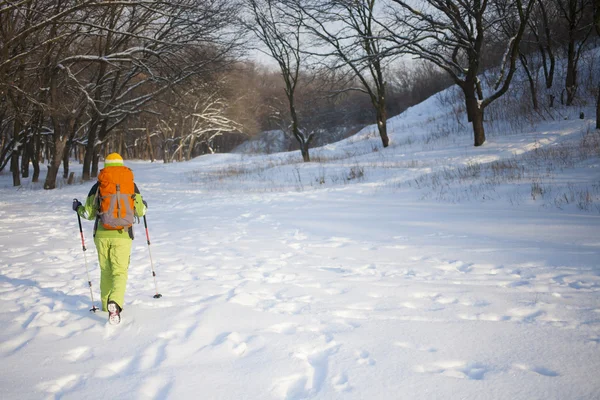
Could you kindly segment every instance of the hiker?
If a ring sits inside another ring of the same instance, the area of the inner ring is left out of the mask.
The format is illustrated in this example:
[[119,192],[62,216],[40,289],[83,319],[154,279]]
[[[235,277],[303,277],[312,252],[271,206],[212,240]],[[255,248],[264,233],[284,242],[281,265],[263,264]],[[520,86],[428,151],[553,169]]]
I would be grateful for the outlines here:
[[133,172],[124,165],[122,157],[117,153],[112,153],[105,158],[104,165],[98,176],[98,181],[91,189],[83,206],[76,198],[73,202],[73,208],[80,216],[89,220],[95,220],[94,231],[94,242],[96,246],[101,274],[100,284],[102,311],[109,311],[109,323],[118,324],[121,318],[120,314],[124,305],[124,299],[133,238],[134,238],[132,225],[135,219],[145,215],[147,205],[134,182]]

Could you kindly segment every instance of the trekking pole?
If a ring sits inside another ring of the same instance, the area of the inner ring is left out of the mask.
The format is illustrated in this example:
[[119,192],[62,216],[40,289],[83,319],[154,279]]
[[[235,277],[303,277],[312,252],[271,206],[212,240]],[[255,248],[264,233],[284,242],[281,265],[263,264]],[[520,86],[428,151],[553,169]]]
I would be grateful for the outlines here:
[[81,220],[79,213],[77,213],[79,227],[82,245],[83,252],[84,256],[84,260],[86,271],[90,293],[92,305],[92,309],[88,310],[95,313],[98,309],[99,310],[94,304],[94,300],[93,296],[92,285],[89,273],[88,265],[87,260],[86,249],[82,227]]
[[163,294],[159,294],[158,291],[156,279],[156,274],[154,270],[151,252],[150,249],[150,242],[148,229],[146,216],[145,215],[143,216],[145,228],[147,240],[149,255],[150,257],[151,269],[154,282],[156,294],[152,297],[157,298],[161,298]]

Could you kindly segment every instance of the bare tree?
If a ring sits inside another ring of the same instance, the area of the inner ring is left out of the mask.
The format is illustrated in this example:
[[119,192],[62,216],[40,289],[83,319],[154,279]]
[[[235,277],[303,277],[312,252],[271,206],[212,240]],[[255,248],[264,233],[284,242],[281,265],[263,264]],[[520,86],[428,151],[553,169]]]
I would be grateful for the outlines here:
[[593,25],[591,15],[593,15],[593,8],[592,0],[553,0],[557,7],[566,29],[566,39],[561,41],[566,45],[567,55],[567,67],[565,85],[567,95],[566,104],[568,106],[572,105],[575,98],[578,86],[578,65],[581,54],[590,35],[593,29]]
[[301,47],[303,20],[304,16],[299,8],[295,6],[294,2],[273,0],[246,0],[246,6],[250,15],[250,20],[246,21],[246,25],[266,48],[263,52],[273,58],[278,66],[285,85],[285,91],[291,123],[291,132],[294,138],[298,141],[304,162],[310,161],[309,146],[314,137],[314,131],[308,132],[301,127],[296,105],[296,92],[301,76],[301,62],[302,58]]
[[554,53],[555,41],[553,34],[551,25],[557,23],[557,13],[556,8],[551,3],[547,4],[545,0],[536,0],[535,7],[532,11],[532,17],[530,20],[529,26],[534,37],[541,59],[545,82],[545,86],[548,93],[547,98],[549,107],[554,107],[555,95],[551,92],[554,82],[554,76],[556,64],[556,58]]
[[342,76],[347,76],[347,82],[358,80],[360,86],[352,86],[350,90],[358,90],[368,95],[375,110],[377,128],[384,148],[390,144],[387,129],[385,64],[392,52],[385,46],[389,43],[382,38],[386,32],[385,25],[376,15],[376,7],[380,4],[375,0],[334,0],[330,1],[298,1],[299,7],[306,16],[305,28],[317,39],[314,43],[314,48],[305,52],[322,58],[329,69],[340,72]]
[[214,153],[214,142],[216,138],[228,133],[241,131],[241,126],[236,122],[226,116],[227,104],[224,98],[220,97],[217,92],[209,93],[202,99],[195,102],[193,112],[189,117],[191,120],[191,131],[186,140],[188,143],[187,160],[191,159],[196,144],[200,144],[205,146],[209,153]]
[[[552,3],[546,4],[546,0],[536,0],[528,22],[528,27],[521,42],[519,54],[519,59],[528,79],[533,106],[534,110],[539,111],[538,91],[538,70],[542,69],[547,96],[547,104],[550,108],[554,106],[555,95],[552,91],[556,66],[556,59],[555,55],[556,39],[553,30],[552,25],[556,25],[558,20],[556,7]],[[513,29],[514,21],[510,21],[503,24],[505,34]]]
[[[480,146],[485,142],[484,117],[485,108],[505,93],[509,87],[516,68],[516,61],[519,51],[519,44],[524,33],[534,0],[516,0],[505,7],[500,7],[494,1],[482,0],[426,0],[419,2],[419,6],[413,6],[414,2],[398,0],[389,0],[398,7],[391,10],[397,22],[394,40],[402,47],[404,52],[432,62],[447,72],[461,89],[465,98],[468,120],[472,123],[474,134],[474,146]],[[506,48],[497,77],[488,95],[484,97],[484,91],[479,78],[483,53],[488,36],[496,34],[499,30],[499,22],[514,15],[518,23],[515,30],[505,44]]]
[[[596,0],[594,3],[594,24],[597,35],[600,37],[600,1]],[[600,83],[599,81],[598,88],[597,106],[596,111],[596,129],[600,129]]]
[[19,1],[10,3],[6,2],[0,3],[0,106],[2,110],[3,143],[2,154],[0,158],[0,170],[5,167],[5,162],[10,162],[13,179],[13,185],[20,186],[19,153],[25,148],[31,132],[31,124],[35,119],[35,110],[41,107],[38,97],[44,95],[43,91],[35,90],[35,79],[30,79],[31,69],[26,56],[47,46],[41,38],[36,37],[36,27],[45,24],[45,13],[52,9],[51,3],[47,2]]
[[171,162],[175,160],[188,160],[204,151],[199,151],[199,147],[209,153],[215,153],[214,145],[215,139],[225,134],[240,131],[242,127],[226,115],[228,104],[221,95],[219,83],[214,81],[202,83],[191,81],[193,88],[182,94],[177,96],[177,103],[170,105],[175,111],[163,116],[159,116],[157,128],[163,140],[164,158],[165,162]]

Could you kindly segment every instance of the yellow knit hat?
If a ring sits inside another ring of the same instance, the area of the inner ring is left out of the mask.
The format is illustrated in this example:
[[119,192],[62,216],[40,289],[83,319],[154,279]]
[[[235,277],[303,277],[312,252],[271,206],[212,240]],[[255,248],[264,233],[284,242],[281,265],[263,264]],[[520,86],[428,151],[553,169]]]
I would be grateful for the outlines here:
[[124,165],[122,157],[117,153],[111,153],[105,158],[104,165],[105,167],[116,166],[122,166]]

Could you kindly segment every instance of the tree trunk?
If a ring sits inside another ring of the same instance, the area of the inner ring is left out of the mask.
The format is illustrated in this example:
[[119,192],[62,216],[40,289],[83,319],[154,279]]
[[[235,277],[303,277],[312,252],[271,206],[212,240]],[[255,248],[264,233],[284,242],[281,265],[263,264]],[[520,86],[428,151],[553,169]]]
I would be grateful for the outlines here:
[[188,161],[192,159],[193,155],[193,151],[195,144],[196,140],[196,136],[194,134],[190,139],[190,141],[187,154],[187,158],[186,158]]
[[17,149],[13,149],[13,151],[11,155],[11,166],[10,168],[12,173],[13,179],[13,186],[20,186],[21,184],[20,176],[19,163],[19,155]]
[[566,78],[565,87],[567,94],[566,105],[571,106],[575,98],[576,91],[577,87],[576,64],[576,59],[575,45],[574,40],[569,41],[568,50],[567,71]]
[[[475,87],[468,85],[462,88],[465,96],[467,113],[469,120],[472,124],[473,129],[474,133],[474,146],[481,146],[486,140],[485,136],[485,132],[483,122],[483,111],[480,106],[479,102],[475,94]],[[465,88],[470,89],[471,90],[465,90]]]
[[88,137],[85,149],[85,152],[83,164],[82,178],[85,182],[91,179],[91,174],[90,172],[94,154],[95,152],[95,148],[96,136],[98,124],[97,122],[92,122],[90,129],[88,133]]
[[309,144],[300,131],[296,123],[292,123],[293,134],[299,144],[302,157],[304,162],[310,162],[309,149]]
[[536,84],[534,79],[528,66],[526,56],[520,53],[519,57],[522,65],[526,73],[528,79],[530,92],[532,99],[533,109],[537,111],[539,107],[538,103],[537,94]]
[[15,119],[13,127],[14,131],[15,141],[13,145],[11,156],[11,165],[10,169],[12,173],[13,179],[13,186],[21,186],[19,163],[19,143],[22,133],[21,134],[22,127],[21,123],[18,118]]
[[108,120],[104,119],[100,124],[100,129],[98,133],[98,137],[100,141],[104,142],[106,144],[102,145],[94,146],[93,154],[92,169],[91,177],[95,179],[98,175],[99,169],[99,163],[100,155],[103,145],[105,150],[108,145],[105,141],[107,134],[107,130]]
[[39,182],[40,168],[39,164],[40,160],[40,152],[41,142],[39,132],[35,132],[33,137],[32,144],[33,149],[32,152],[32,157],[33,171],[32,182]]
[[[48,190],[55,189],[57,177],[63,157],[63,156],[69,136],[64,131],[61,135],[61,130],[60,123],[54,122],[54,149],[48,167],[48,173],[44,185],[44,189]],[[74,121],[69,121],[68,126],[72,125]]]
[[69,159],[70,147],[67,143],[63,152],[63,161],[62,159],[63,167],[63,179],[67,179],[69,175]]
[[49,135],[44,135],[45,141],[45,161],[48,162],[49,162],[52,156],[51,153],[51,147],[49,144],[50,140]]
[[150,133],[148,126],[147,124],[146,129],[146,135],[148,146],[149,157],[152,163],[153,161],[154,163],[154,155]]
[[59,158],[58,164],[55,164],[55,160],[51,160],[48,166],[48,170],[46,179],[44,185],[44,189],[48,190],[57,188],[56,187],[56,179],[60,165],[61,158]]
[[35,183],[39,182],[40,171],[40,167],[38,162],[34,162],[33,165],[33,169],[32,182]]
[[22,147],[21,164],[21,174],[23,178],[28,178],[29,176],[29,163],[31,156],[31,139],[30,137]]
[[93,151],[91,170],[91,176],[92,178],[96,178],[98,176],[99,168],[100,149],[96,147],[95,147]]
[[534,110],[536,111],[540,108],[539,107],[537,96],[537,91],[535,85],[535,84],[531,79],[529,83],[530,87],[530,90],[532,98],[532,105]]
[[473,121],[473,108],[478,108],[477,103],[477,99],[473,98],[475,97],[470,98],[466,96],[465,103],[466,101],[466,105],[467,121],[470,123],[474,122]]
[[474,113],[473,118],[472,124],[474,132],[474,146],[480,146],[484,144],[486,140],[483,122],[484,117],[483,111],[478,108],[476,112]]
[[308,143],[305,141],[304,141],[300,144],[301,150],[301,152],[303,159],[304,162],[310,162],[309,147]]
[[385,107],[385,102],[384,97],[380,98],[376,107],[376,114],[377,126],[382,142],[384,148],[388,147],[389,143],[389,138],[387,132],[387,115]]
[[597,106],[596,111],[596,129],[600,129],[600,85],[599,83],[598,90]]
[[[550,66],[548,70],[547,74],[545,74],[546,87],[548,91],[553,88],[553,83],[555,67],[556,62],[553,53],[549,49],[548,55],[550,62]],[[550,93],[548,98],[549,102],[549,107],[552,108],[554,107],[554,102],[556,97],[554,94]]]
[[69,177],[69,162],[71,150],[75,142],[75,137],[77,129],[76,129],[79,123],[79,116],[74,120],[70,123],[68,135],[69,134],[68,139],[65,144],[65,148],[63,152],[63,178],[66,179]]
[[124,136],[122,132],[118,133],[117,132],[118,137],[116,138],[117,142],[117,146],[118,150],[117,153],[120,154],[123,159],[126,159],[126,153],[125,155],[123,150],[124,146],[124,140],[123,138]]
[[301,154],[304,162],[310,162],[309,149],[309,143],[301,132],[300,132],[298,116],[295,107],[295,103],[293,94],[287,93],[290,111],[290,115],[292,120],[292,133],[298,142],[300,146]]
[[4,168],[5,164],[4,163],[7,148],[5,146],[7,139],[6,135],[0,135],[0,172],[2,172]]

